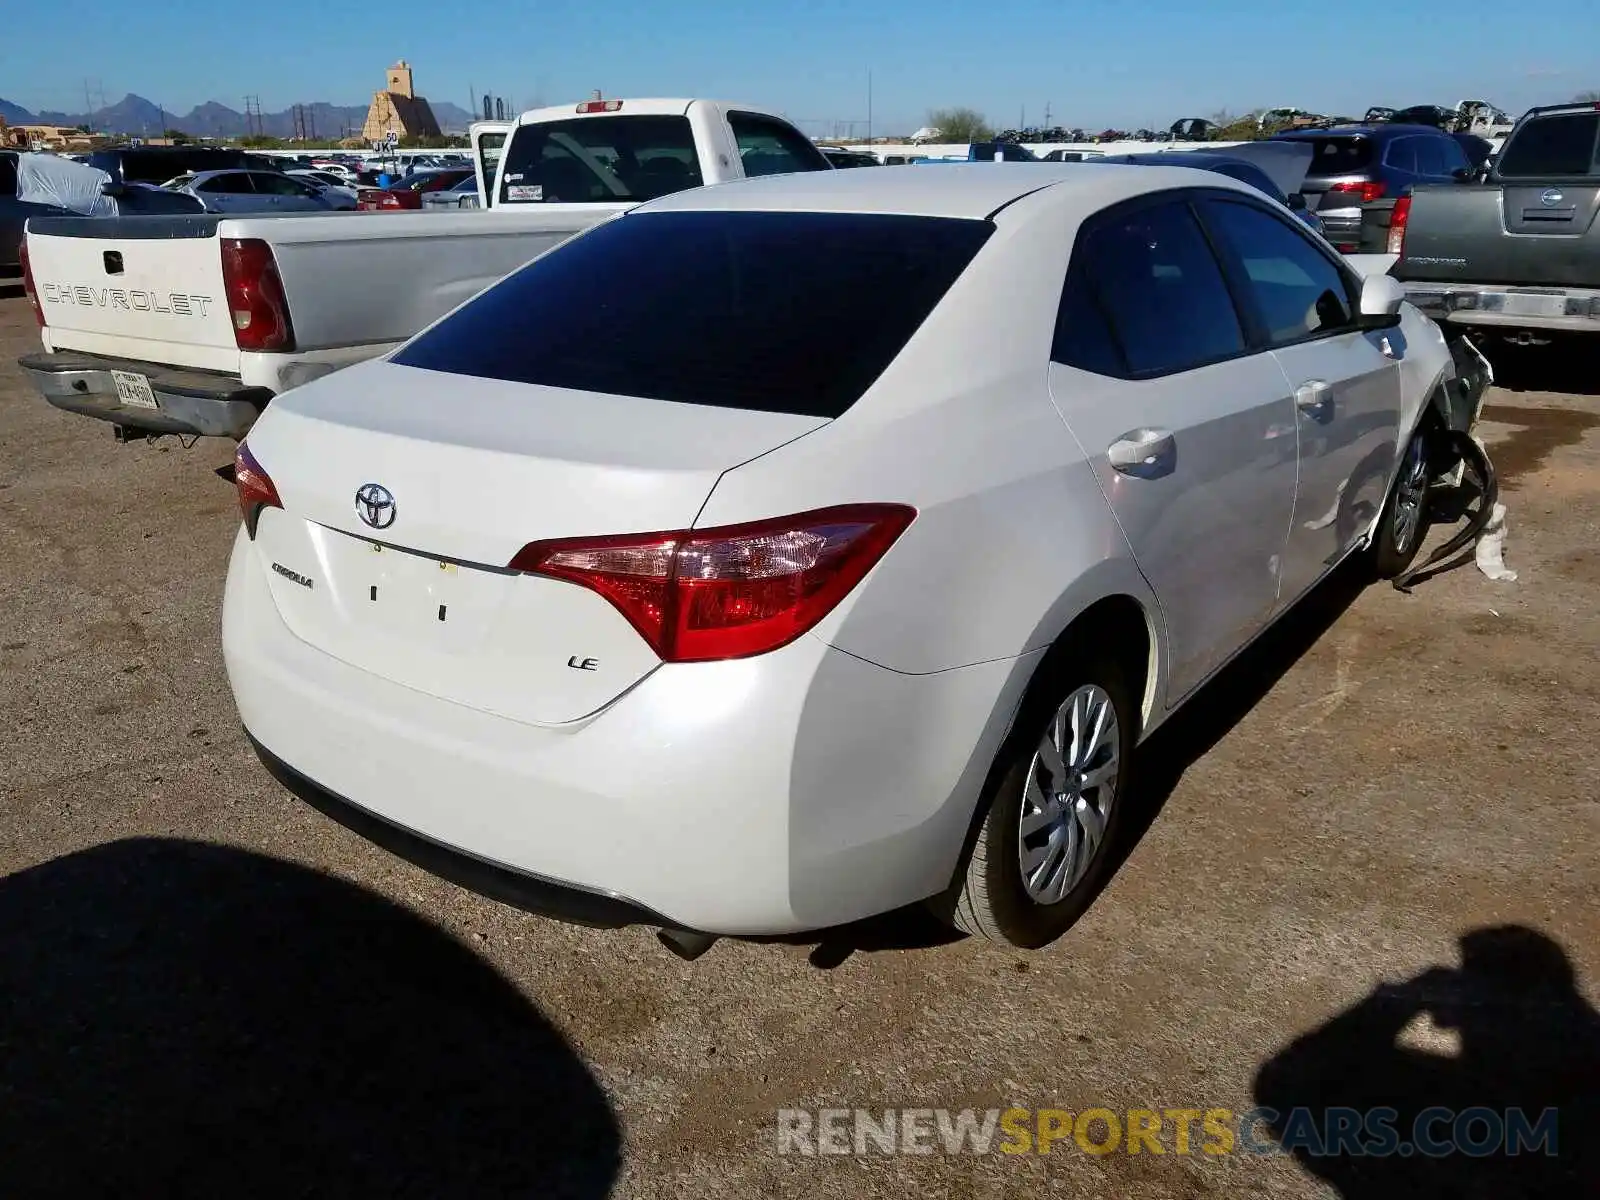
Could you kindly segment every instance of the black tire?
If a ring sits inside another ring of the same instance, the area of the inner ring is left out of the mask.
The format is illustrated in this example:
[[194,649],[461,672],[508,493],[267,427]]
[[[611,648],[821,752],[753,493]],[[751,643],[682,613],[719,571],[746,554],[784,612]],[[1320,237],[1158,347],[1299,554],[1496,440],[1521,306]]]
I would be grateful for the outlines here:
[[[954,886],[954,906],[945,914],[952,925],[967,933],[1016,948],[1032,949],[1045,946],[1062,936],[1090,906],[1114,869],[1128,802],[1133,749],[1141,711],[1123,670],[1112,657],[1090,653],[1082,657],[1067,655],[1035,684],[996,765],[983,801],[985,810],[963,872]],[[1025,888],[1020,854],[1020,826],[1030,774],[1035,771],[1038,748],[1058,710],[1079,690],[1092,684],[1108,696],[1117,721],[1117,774],[1101,838],[1081,878],[1055,903],[1041,904]]]
[[[1430,431],[1425,421],[1414,432],[1403,453],[1399,470],[1386,498],[1383,510],[1374,534],[1370,555],[1372,573],[1379,579],[1392,579],[1400,575],[1412,564],[1427,536],[1430,522],[1429,505],[1430,471],[1429,467]],[[1412,519],[1407,519],[1408,510],[1412,512]]]

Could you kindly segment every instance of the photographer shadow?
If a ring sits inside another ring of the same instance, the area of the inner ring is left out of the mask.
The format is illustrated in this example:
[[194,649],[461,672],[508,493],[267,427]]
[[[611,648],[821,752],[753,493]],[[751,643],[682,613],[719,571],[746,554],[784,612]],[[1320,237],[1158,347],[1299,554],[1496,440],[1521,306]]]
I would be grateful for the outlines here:
[[230,848],[169,839],[134,839],[96,847],[0,878],[0,1161],[6,1196],[380,1197],[511,1196],[599,1199],[611,1191],[621,1159],[621,1131],[602,1090],[559,1032],[504,978],[445,931],[366,890],[293,864]]
[[[1401,984],[1383,984],[1357,1005],[1289,1045],[1260,1068],[1254,1085],[1257,1103],[1275,1112],[1262,1116],[1266,1125],[1307,1171],[1335,1187],[1346,1200],[1429,1197],[1452,1198],[1584,1197],[1600,1195],[1600,1165],[1593,1134],[1600,1111],[1600,1016],[1577,990],[1572,966],[1559,944],[1523,926],[1478,929],[1460,938],[1461,967],[1436,966]],[[1396,1136],[1384,1147],[1370,1116],[1377,1110],[1393,1110],[1387,1120]]]

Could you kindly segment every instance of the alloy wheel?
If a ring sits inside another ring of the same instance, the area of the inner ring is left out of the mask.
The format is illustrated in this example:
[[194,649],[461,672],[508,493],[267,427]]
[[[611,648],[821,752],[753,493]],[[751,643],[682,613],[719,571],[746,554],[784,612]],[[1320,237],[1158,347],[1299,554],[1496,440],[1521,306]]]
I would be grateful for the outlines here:
[[1115,802],[1120,763],[1120,736],[1115,708],[1109,693],[1092,683],[1076,689],[1058,709],[1037,748],[1028,773],[1019,825],[1018,850],[1023,885],[1030,899],[1043,906],[1060,902],[1083,880],[1103,846],[1105,832]]

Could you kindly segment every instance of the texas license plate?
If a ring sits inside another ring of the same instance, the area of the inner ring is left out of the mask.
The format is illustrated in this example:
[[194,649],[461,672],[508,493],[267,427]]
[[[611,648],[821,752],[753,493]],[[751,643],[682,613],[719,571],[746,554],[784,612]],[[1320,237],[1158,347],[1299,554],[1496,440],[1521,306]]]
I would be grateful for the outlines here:
[[113,370],[111,374],[115,385],[120,404],[155,410],[159,407],[151,385],[147,377],[143,374]]

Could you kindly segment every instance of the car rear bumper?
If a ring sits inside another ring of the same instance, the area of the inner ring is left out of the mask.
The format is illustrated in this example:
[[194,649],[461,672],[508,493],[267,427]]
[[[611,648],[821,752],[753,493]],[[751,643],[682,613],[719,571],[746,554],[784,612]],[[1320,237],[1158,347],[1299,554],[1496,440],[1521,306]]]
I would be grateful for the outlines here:
[[1551,332],[1600,333],[1600,288],[1523,287],[1500,284],[1440,283],[1403,281],[1409,301],[1435,319],[1457,325],[1490,328],[1545,330]]
[[1317,209],[1316,216],[1321,220],[1323,237],[1341,251],[1352,252],[1359,249],[1362,225],[1362,217],[1360,208],[1341,208],[1337,209]]
[[240,533],[224,591],[223,644],[228,675],[243,723],[276,774],[317,807],[437,874],[533,911],[598,924],[648,923],[718,934],[775,934],[830,927],[912,903],[945,889],[953,877],[980,792],[1035,656],[919,676],[890,672],[806,636],[767,656],[724,662],[662,665],[599,712],[565,725],[537,726],[451,703],[352,666],[298,639],[278,615],[258,550]]
[[[181,370],[159,364],[69,351],[31,353],[17,359],[19,365],[41,395],[57,408],[145,432],[242,438],[273,394],[269,389],[244,385],[237,375]],[[125,404],[120,399],[112,374],[113,370],[141,374],[148,379],[158,407],[154,409]]]

